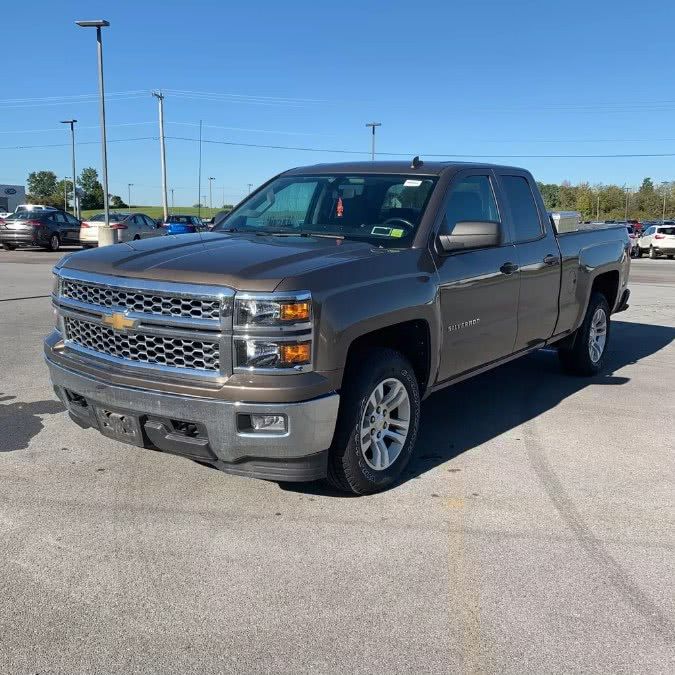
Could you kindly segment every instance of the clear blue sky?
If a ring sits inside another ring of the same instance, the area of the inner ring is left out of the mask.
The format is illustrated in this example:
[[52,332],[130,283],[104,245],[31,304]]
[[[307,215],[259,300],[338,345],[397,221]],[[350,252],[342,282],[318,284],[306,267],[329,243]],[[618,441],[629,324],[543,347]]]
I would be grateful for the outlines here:
[[[75,27],[74,19],[107,18],[111,23],[104,36],[109,141],[157,135],[157,106],[149,91],[155,87],[167,90],[165,109],[167,137],[197,138],[199,119],[204,120],[204,139],[260,144],[369,151],[368,120],[382,121],[377,146],[382,152],[463,154],[525,166],[544,182],[571,180],[635,185],[646,175],[657,181],[675,179],[675,157],[616,158],[504,158],[508,155],[568,155],[638,153],[675,153],[675,91],[671,91],[675,57],[675,4],[666,1],[490,0],[475,1],[346,0],[336,3],[300,0],[246,2],[150,0],[81,1],[26,0],[3,7],[2,80],[0,87],[0,147],[60,144],[70,139],[58,120],[77,117],[79,146],[78,165],[100,168],[95,41],[94,30]],[[347,159],[360,156],[208,144],[203,144],[203,194],[208,194],[207,178],[214,175],[214,203],[237,201],[247,188],[290,166]],[[134,203],[160,203],[159,143],[153,139],[109,143],[110,190],[126,199],[127,183],[133,183]],[[24,183],[29,170],[52,169],[61,177],[71,173],[68,147],[0,149],[0,183]],[[167,140],[169,186],[174,186],[177,206],[197,202],[197,145],[189,140]],[[79,100],[23,101],[12,100],[82,95]],[[209,92],[208,96],[172,92]]]

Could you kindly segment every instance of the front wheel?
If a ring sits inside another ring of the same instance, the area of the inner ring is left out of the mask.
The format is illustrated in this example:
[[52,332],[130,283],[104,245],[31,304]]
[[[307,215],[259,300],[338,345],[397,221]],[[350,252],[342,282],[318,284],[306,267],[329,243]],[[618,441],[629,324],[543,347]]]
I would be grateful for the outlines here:
[[573,374],[590,376],[596,374],[602,370],[605,360],[605,356],[610,334],[610,312],[608,303],[604,295],[597,292],[591,296],[583,323],[577,330],[573,344],[571,348],[559,348],[558,352],[561,364],[564,370]]
[[379,492],[389,487],[395,482],[409,462],[417,438],[420,414],[420,397],[418,384],[412,366],[400,353],[389,349],[381,349],[367,353],[367,357],[360,359],[358,365],[353,364],[346,373],[336,430],[329,456],[328,480],[337,489],[359,495]]
[[3,247],[4,249],[8,251],[13,251],[16,249],[16,245],[5,243],[4,242]]
[[655,259],[658,257],[656,252],[653,247],[650,247],[649,250],[649,258],[651,259]]

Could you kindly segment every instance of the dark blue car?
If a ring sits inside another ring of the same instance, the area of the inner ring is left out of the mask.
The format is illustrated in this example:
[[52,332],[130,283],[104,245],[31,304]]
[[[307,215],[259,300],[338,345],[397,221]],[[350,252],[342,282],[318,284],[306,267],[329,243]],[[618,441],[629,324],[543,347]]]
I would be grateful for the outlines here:
[[201,220],[201,219],[196,216],[186,215],[170,215],[167,220],[163,223],[167,235],[174,235],[192,233],[202,231],[206,229]]

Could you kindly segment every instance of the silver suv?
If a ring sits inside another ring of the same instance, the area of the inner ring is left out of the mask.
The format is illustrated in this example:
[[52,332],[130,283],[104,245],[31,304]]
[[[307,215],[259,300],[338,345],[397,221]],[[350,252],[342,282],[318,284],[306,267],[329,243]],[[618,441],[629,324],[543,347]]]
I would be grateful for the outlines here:
[[675,223],[660,225],[652,225],[645,230],[639,239],[637,244],[638,248],[638,257],[641,257],[644,253],[648,253],[649,257],[653,259],[665,254],[671,260],[675,255]]

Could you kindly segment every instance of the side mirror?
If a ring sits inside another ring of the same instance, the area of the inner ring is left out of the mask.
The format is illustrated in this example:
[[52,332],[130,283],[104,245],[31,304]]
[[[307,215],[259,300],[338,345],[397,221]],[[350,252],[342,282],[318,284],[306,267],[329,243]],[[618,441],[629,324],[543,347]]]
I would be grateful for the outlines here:
[[448,252],[469,249],[487,248],[499,246],[501,242],[500,222],[492,221],[461,221],[456,223],[451,233],[447,235],[439,235],[439,243],[444,252]]

